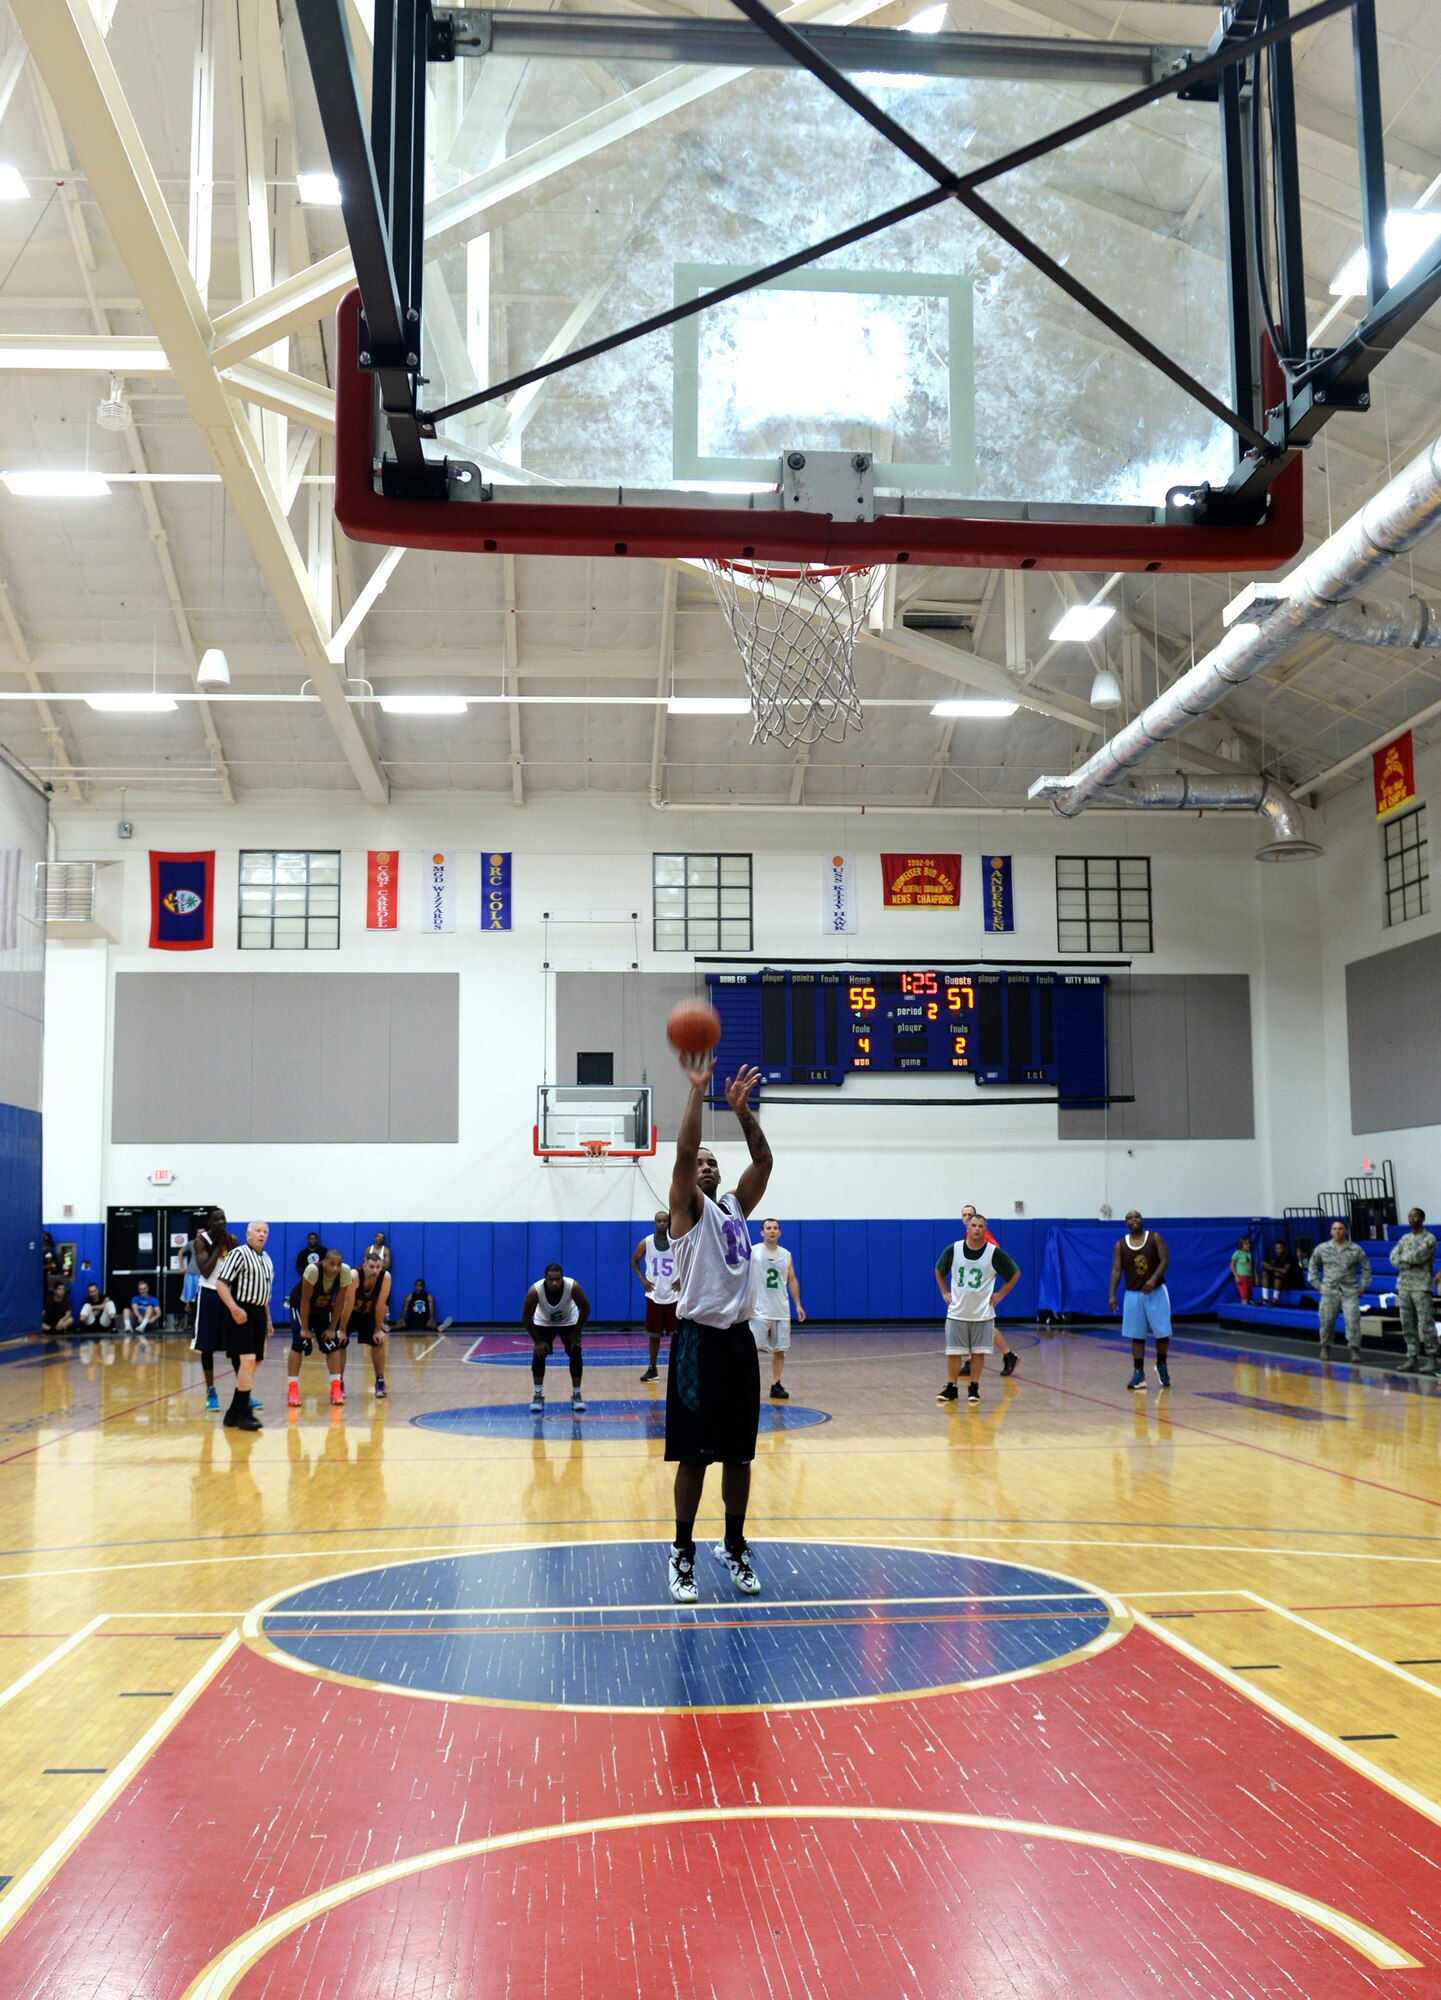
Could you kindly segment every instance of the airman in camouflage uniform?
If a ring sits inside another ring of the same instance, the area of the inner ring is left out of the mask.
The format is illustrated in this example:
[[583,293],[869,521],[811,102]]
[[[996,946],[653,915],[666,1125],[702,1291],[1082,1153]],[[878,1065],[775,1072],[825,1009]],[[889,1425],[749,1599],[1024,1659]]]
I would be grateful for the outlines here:
[[[1433,1375],[1437,1372],[1437,1334],[1433,1302],[1433,1273],[1437,1251],[1437,1239],[1425,1226],[1425,1211],[1415,1207],[1408,1212],[1409,1232],[1393,1245],[1389,1259],[1397,1271],[1396,1294],[1406,1355],[1398,1370]],[[1424,1347],[1424,1360],[1417,1351]]]
[[1349,1240],[1347,1226],[1338,1220],[1331,1225],[1331,1242],[1318,1245],[1309,1261],[1308,1276],[1311,1284],[1319,1289],[1319,1358],[1329,1360],[1331,1339],[1338,1313],[1343,1314],[1347,1347],[1352,1361],[1359,1361],[1361,1353],[1360,1295],[1373,1282],[1369,1259],[1357,1245]]

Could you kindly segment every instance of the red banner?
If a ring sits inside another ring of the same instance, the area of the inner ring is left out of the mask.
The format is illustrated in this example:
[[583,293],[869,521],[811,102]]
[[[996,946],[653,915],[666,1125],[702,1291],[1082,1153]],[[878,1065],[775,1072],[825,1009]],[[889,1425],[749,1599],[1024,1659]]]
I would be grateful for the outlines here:
[[1408,731],[1390,744],[1373,754],[1373,772],[1376,808],[1376,817],[1380,819],[1408,804],[1415,798],[1412,733]]
[[392,851],[368,851],[366,929],[386,931],[398,929],[398,889],[399,855]]
[[961,857],[957,855],[882,854],[883,899],[885,907],[957,908],[960,900]]

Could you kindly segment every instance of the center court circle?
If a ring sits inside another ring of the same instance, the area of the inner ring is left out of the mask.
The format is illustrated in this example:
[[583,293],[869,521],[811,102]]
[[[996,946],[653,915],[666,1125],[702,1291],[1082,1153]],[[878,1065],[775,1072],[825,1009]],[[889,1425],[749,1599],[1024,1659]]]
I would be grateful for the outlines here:
[[806,1705],[869,1700],[986,1683],[1053,1664],[1122,1635],[1124,1616],[1103,1594],[1052,1573],[973,1556],[835,1542],[767,1541],[754,1548],[764,1595],[741,1600],[707,1542],[697,1549],[698,1604],[678,1607],[667,1596],[665,1541],[532,1546],[397,1563],[342,1576],[285,1594],[247,1621],[247,1637],[311,1671],[417,1695],[530,1705],[657,1710]]
[[[663,1439],[665,1432],[665,1405],[661,1398],[588,1402],[584,1414],[572,1415],[567,1392],[546,1401],[543,1415],[532,1415],[528,1403],[473,1406],[423,1412],[409,1419],[416,1427],[468,1436],[533,1439],[538,1436],[609,1441]],[[831,1422],[829,1414],[820,1410],[765,1401],[758,1414],[761,1434],[799,1430]]]

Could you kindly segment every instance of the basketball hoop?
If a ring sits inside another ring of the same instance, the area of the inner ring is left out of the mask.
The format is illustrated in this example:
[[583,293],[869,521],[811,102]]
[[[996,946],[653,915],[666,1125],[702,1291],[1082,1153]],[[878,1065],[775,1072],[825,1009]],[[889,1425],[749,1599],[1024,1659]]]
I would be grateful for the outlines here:
[[603,1138],[585,1138],[580,1142],[586,1157],[586,1165],[588,1170],[600,1169],[604,1166],[606,1157],[610,1147],[610,1140]]
[[837,743],[863,724],[862,706],[854,682],[852,660],[858,633],[879,591],[884,574],[883,567],[803,565],[786,566],[705,558],[705,568],[745,666],[754,720],[752,742],[773,741],[788,749],[826,738]]

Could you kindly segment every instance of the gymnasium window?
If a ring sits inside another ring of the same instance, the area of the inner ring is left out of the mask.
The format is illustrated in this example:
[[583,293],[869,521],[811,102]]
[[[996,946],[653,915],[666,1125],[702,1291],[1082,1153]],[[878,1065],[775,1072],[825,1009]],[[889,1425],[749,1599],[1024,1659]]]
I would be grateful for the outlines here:
[[340,853],[336,851],[241,851],[239,881],[239,948],[243,950],[334,950],[339,946]]
[[752,949],[752,857],[748,854],[654,854],[653,859],[653,930],[655,951],[748,952]]
[[1386,926],[1390,927],[1429,912],[1429,875],[1426,809],[1423,803],[1385,823],[1382,830]]
[[1056,858],[1057,931],[1059,951],[1083,954],[1106,953],[1148,953],[1153,951],[1150,867],[1149,858],[1085,856]]

